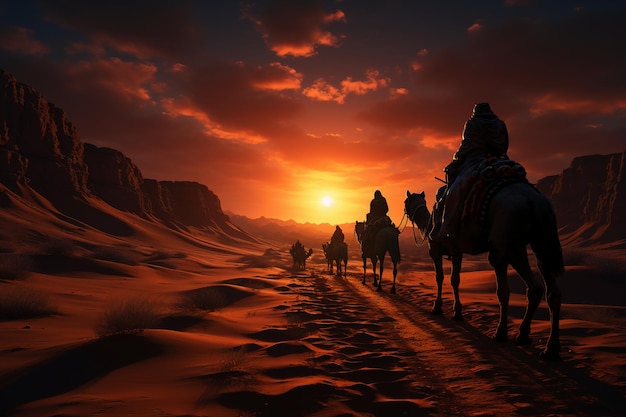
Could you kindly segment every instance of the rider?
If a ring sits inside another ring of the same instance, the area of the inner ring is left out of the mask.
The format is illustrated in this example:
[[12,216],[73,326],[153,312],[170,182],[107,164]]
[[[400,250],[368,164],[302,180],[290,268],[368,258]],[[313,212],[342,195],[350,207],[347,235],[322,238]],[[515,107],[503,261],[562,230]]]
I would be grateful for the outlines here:
[[446,173],[447,191],[444,196],[445,202],[440,236],[447,237],[456,235],[463,205],[468,189],[466,178],[470,176],[477,165],[487,157],[491,156],[508,159],[507,154],[509,143],[508,131],[506,125],[491,109],[489,104],[484,102],[475,104],[471,118],[465,123],[460,146],[454,155],[453,160],[443,169]]
[[343,243],[345,238],[342,230],[339,225],[336,225],[336,228],[331,238],[331,244],[339,243]]
[[374,198],[370,201],[370,211],[367,215],[367,224],[369,225],[374,224],[378,220],[382,218],[387,215],[389,209],[386,198],[382,194],[380,190],[376,190],[374,194]]
[[389,209],[388,204],[386,198],[382,194],[380,190],[376,190],[374,194],[374,198],[370,201],[370,212],[367,214],[366,219],[365,233],[364,240],[368,240],[371,236],[371,231],[374,225],[382,219],[387,217],[387,214]]

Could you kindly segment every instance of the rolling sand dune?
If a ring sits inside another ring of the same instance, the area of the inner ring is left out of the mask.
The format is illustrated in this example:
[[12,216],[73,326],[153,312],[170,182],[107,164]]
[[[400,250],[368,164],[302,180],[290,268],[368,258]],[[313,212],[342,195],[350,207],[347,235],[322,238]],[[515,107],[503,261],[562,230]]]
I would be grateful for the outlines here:
[[[30,254],[33,269],[24,279],[0,281],[0,292],[15,295],[17,289],[44,295],[49,308],[39,315],[3,317],[0,323],[0,414],[10,416],[360,416],[618,416],[626,409],[626,307],[623,300],[624,284],[618,265],[612,268],[588,261],[570,265],[561,283],[565,294],[562,324],[562,361],[544,363],[537,358],[549,331],[545,301],[540,306],[532,332],[534,343],[528,346],[492,342],[490,336],[498,320],[494,278],[483,257],[467,258],[461,286],[466,321],[451,321],[451,295],[446,282],[445,316],[429,315],[435,292],[434,274],[422,248],[416,248],[410,236],[402,240],[403,261],[398,278],[398,294],[389,294],[391,270],[385,269],[382,293],[374,291],[369,264],[366,285],[360,284],[363,272],[357,245],[351,241],[347,280],[330,274],[320,249],[315,250],[304,271],[292,271],[289,244],[228,245],[197,233],[183,235],[125,219],[133,232],[123,239],[86,228],[79,233],[61,229],[49,218],[44,230],[11,244],[14,253]],[[152,317],[142,333],[105,335],[107,321],[105,313],[124,300],[129,300],[133,314],[145,309]],[[511,330],[513,335],[523,313],[524,297],[520,279],[512,275]],[[305,247],[319,247],[322,242],[305,242]]]

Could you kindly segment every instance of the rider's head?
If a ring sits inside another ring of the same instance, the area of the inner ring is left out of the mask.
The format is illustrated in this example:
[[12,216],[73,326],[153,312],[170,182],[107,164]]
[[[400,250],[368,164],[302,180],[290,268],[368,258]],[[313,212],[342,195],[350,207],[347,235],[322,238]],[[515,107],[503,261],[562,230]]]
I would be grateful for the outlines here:
[[484,102],[482,103],[476,103],[474,107],[472,116],[483,116],[493,114],[493,112],[490,107],[489,103]]
[[374,198],[378,198],[382,197],[382,194],[380,190],[376,190],[374,194]]

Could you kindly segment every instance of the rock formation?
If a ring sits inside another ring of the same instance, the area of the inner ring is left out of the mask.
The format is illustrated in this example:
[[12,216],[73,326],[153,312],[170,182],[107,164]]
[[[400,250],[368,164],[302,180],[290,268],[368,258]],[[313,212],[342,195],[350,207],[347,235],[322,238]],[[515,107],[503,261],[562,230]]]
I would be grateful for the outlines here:
[[[93,214],[99,210],[90,204],[90,200],[97,197],[118,210],[126,212],[179,229],[189,226],[200,228],[216,235],[253,240],[251,236],[232,224],[222,210],[219,199],[207,186],[194,182],[158,181],[144,178],[140,170],[131,160],[119,151],[82,142],[76,128],[68,119],[64,111],[48,101],[36,90],[19,82],[7,72],[0,70],[0,182],[17,195],[23,195],[25,189],[31,189],[49,201],[59,212],[97,228],[102,228],[104,213]],[[3,193],[3,205],[10,205],[8,194]]]
[[541,192],[550,197],[554,205],[561,234],[570,236],[570,243],[589,243],[594,242],[601,243],[616,242],[626,240],[626,222],[623,215],[626,209],[626,149],[621,153],[583,156],[575,158],[569,167],[560,174],[544,178],[538,181],[537,187]]

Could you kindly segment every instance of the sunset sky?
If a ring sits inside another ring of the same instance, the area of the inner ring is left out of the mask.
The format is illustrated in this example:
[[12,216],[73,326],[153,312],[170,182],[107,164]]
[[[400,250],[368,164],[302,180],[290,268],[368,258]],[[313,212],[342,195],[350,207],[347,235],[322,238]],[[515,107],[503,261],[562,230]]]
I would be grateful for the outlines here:
[[219,195],[223,209],[253,218],[262,216],[304,222],[335,224],[363,220],[376,188],[388,198],[391,218],[398,224],[402,216],[405,191],[425,191],[431,205],[438,180],[460,142],[462,129],[476,102],[486,101],[507,124],[510,136],[509,156],[526,166],[531,181],[563,171],[575,156],[621,152],[626,148],[626,2],[610,0],[562,1],[509,0],[489,1],[313,1],[235,1],[58,1],[0,0],[0,67],[39,91],[50,101],[64,109],[85,142],[119,150],[131,159],[148,179],[198,181]]

